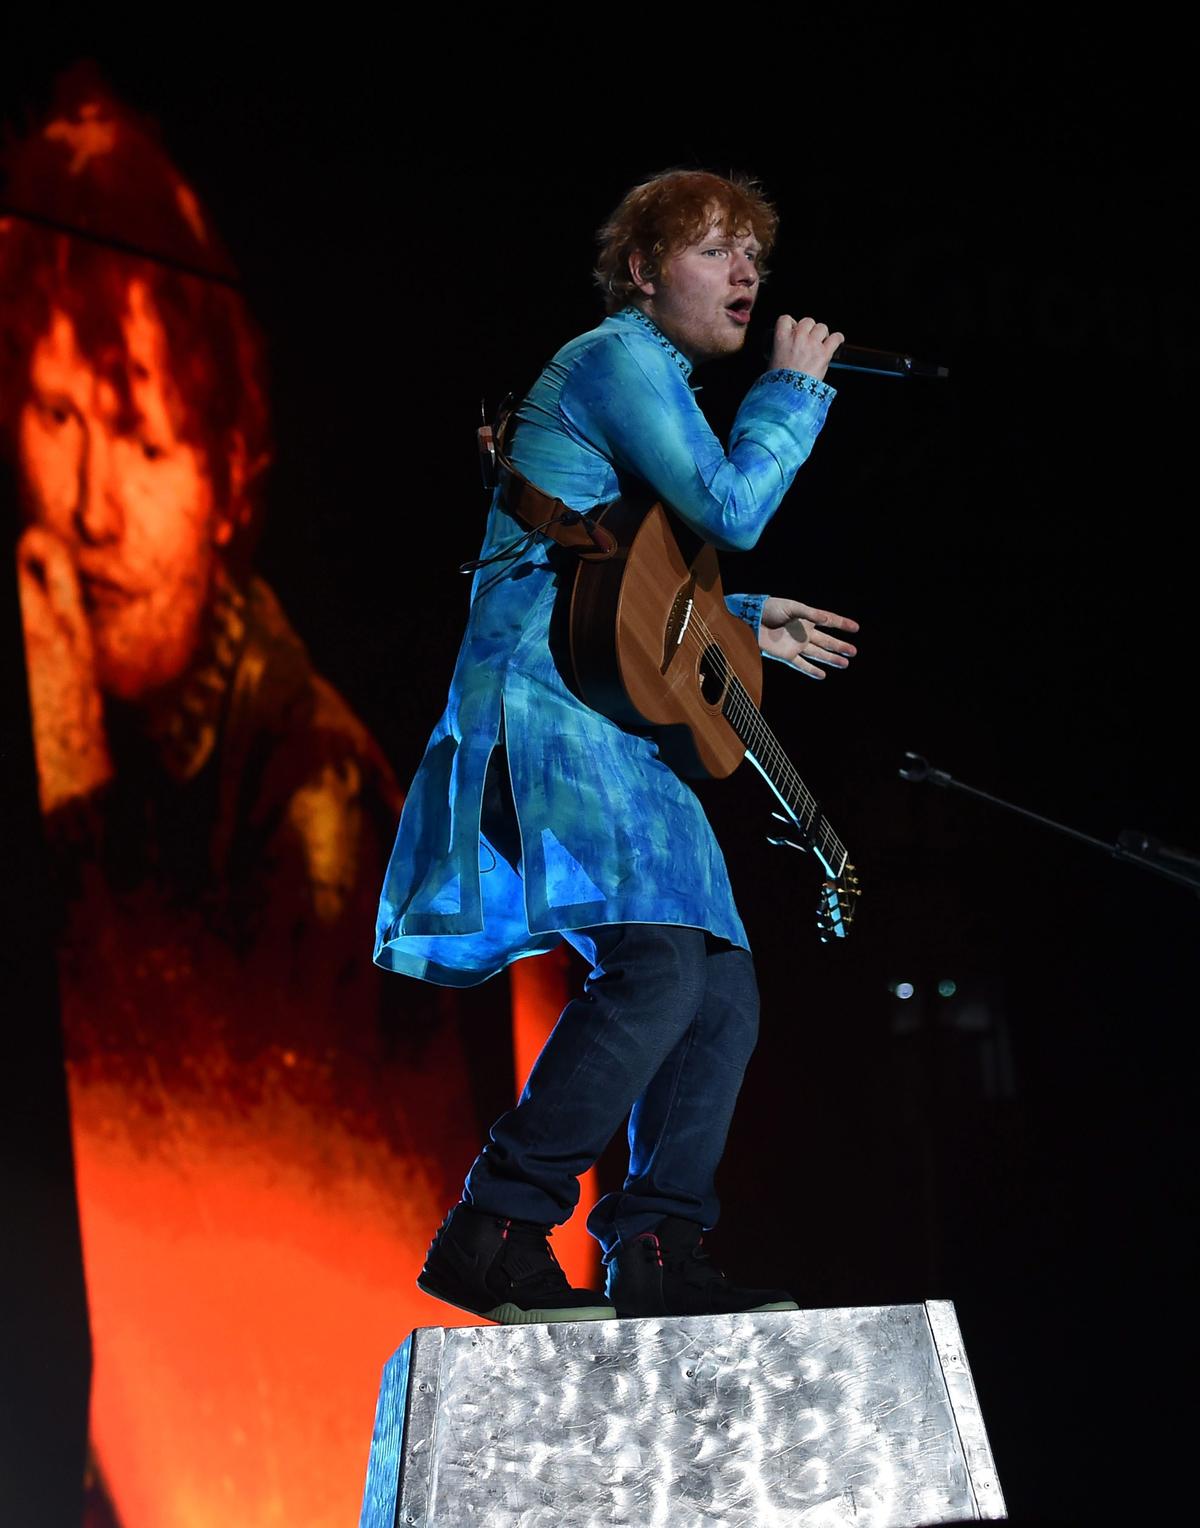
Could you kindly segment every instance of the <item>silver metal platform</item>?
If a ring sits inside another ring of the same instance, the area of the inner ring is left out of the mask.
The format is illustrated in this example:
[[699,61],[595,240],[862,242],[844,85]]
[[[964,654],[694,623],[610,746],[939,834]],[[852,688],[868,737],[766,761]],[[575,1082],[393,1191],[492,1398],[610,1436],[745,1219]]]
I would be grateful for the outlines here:
[[935,1300],[919,1305],[551,1325],[417,1329],[384,1367],[359,1528],[649,1528],[791,1528],[885,1528],[1005,1518],[1004,1504],[952,1304]]

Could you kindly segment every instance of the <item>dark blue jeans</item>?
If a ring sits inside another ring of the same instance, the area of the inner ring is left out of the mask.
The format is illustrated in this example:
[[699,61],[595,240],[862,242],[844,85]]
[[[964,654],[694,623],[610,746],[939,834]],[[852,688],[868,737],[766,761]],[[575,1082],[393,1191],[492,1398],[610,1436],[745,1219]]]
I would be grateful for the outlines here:
[[599,926],[564,934],[593,966],[582,995],[566,1006],[534,1067],[516,1106],[494,1123],[486,1146],[468,1173],[464,1199],[489,1213],[542,1223],[565,1223],[578,1203],[578,1176],[591,1166],[628,1115],[629,1167],[622,1191],[602,1197],[587,1221],[606,1253],[672,1214],[712,1227],[720,1210],[713,1183],[744,1072],[758,1033],[758,996],[750,954],[695,928],[652,924]]

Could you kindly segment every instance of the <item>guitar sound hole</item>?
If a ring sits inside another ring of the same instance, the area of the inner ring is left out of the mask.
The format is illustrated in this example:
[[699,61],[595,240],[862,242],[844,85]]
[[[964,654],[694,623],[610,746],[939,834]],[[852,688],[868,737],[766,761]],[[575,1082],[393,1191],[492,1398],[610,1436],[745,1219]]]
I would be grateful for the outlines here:
[[715,644],[710,644],[705,650],[701,658],[699,668],[699,683],[702,697],[707,704],[715,706],[721,702],[727,686],[728,678],[728,664],[720,648]]

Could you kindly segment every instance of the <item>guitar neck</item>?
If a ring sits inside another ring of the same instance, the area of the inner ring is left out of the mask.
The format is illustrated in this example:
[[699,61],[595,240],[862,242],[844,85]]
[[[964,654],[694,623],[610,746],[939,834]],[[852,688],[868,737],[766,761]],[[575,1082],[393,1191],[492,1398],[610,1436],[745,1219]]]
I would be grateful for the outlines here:
[[810,847],[834,881],[841,877],[846,865],[847,851],[821,812],[819,804],[804,783],[741,683],[732,674],[722,707],[724,716],[745,747],[748,755],[798,829],[806,846]]

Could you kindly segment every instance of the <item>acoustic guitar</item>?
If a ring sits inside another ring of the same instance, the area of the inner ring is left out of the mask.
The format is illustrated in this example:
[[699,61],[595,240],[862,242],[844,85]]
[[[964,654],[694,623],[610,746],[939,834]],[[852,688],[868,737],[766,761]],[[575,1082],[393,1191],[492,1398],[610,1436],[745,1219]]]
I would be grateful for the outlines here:
[[812,852],[824,870],[816,920],[822,943],[847,936],[860,889],[846,850],[761,715],[762,659],[753,632],[725,606],[716,550],[692,532],[659,501],[648,505],[621,499],[577,519],[591,539],[591,551],[579,549],[568,617],[570,655],[579,694],[589,705],[619,724],[637,730],[653,729],[663,758],[683,776],[725,778],[748,756],[765,779],[784,811],[772,814],[782,827],[771,835],[770,842]]

